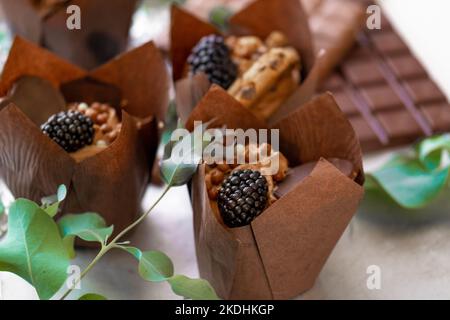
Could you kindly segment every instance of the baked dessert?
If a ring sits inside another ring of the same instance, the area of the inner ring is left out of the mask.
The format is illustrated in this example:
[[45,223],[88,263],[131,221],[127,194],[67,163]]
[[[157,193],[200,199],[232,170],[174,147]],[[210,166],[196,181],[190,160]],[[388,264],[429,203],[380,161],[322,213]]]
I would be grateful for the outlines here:
[[[274,151],[269,144],[262,144],[260,145],[246,145],[243,151],[245,154],[245,164],[239,164],[236,155],[234,164],[218,163],[206,166],[206,170],[205,181],[211,205],[217,215],[226,226],[233,228],[247,225],[264,211],[268,207],[278,199],[275,194],[278,184],[286,178],[288,171],[288,160],[279,152]],[[253,158],[251,152],[254,155],[268,155],[265,157]],[[254,162],[250,159],[258,159]],[[274,167],[274,161],[278,161]]]
[[229,94],[254,113],[260,119],[267,120],[296,89],[300,83],[301,58],[297,50],[290,46],[286,36],[280,32],[274,31],[265,39],[261,39],[255,36],[229,36],[225,38],[219,35],[210,35],[203,37],[193,49],[187,61],[190,73],[194,74],[204,72],[210,81],[228,90]]
[[121,127],[121,123],[114,108],[107,104],[95,102],[90,105],[83,103],[73,103],[68,106],[68,111],[63,111],[50,117],[41,127],[42,132],[63,148],[78,162],[79,162],[100,152],[113,143],[120,133]]
[[[78,162],[96,154],[112,144],[119,135],[122,125],[116,110],[111,105],[116,103],[122,106],[126,105],[126,100],[117,101],[111,104],[95,102],[90,104],[84,103],[67,103],[66,100],[75,101],[81,96],[92,102],[95,98],[82,90],[83,94],[74,95],[72,90],[57,89],[48,81],[42,78],[33,76],[23,76],[14,82],[6,96],[0,98],[0,109],[12,103],[19,105],[22,111],[33,119],[33,122],[41,127],[41,131],[66,151]],[[36,109],[35,105],[45,105],[49,111],[43,112]],[[99,93],[95,86],[89,86],[90,93]],[[135,118],[138,129],[144,120]],[[100,100],[107,99],[99,95]],[[52,112],[53,116],[47,118]],[[108,95],[114,95],[108,91]]]

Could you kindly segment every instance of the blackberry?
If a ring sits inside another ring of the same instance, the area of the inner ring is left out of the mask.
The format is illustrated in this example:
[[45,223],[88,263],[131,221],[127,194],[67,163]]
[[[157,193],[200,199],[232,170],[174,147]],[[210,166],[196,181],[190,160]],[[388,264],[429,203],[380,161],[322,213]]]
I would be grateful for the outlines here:
[[92,119],[83,115],[77,111],[67,111],[65,112],[61,112],[50,117],[47,122],[42,125],[41,128],[42,132],[68,152],[74,152],[82,148],[87,145],[91,145],[93,142],[95,132]]
[[268,186],[266,178],[258,171],[246,169],[247,170],[239,170],[235,171],[223,182],[218,195],[218,207],[225,224],[230,227],[239,227],[247,225],[260,214],[266,207],[268,200],[267,194],[268,190]]
[[238,69],[236,65],[232,60],[230,56],[230,51],[222,36],[214,35],[214,34],[203,37],[193,49],[187,61],[191,68],[191,72],[195,74],[199,72],[204,72],[207,76],[210,82],[217,84],[226,89],[228,89],[237,77],[237,73]]

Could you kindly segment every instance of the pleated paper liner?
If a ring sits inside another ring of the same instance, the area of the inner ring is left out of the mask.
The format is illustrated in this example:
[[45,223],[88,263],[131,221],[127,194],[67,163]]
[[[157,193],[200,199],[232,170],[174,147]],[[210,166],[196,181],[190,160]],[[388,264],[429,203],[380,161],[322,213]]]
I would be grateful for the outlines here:
[[[99,212],[109,224],[114,224],[116,232],[130,224],[141,211],[140,205],[142,197],[147,186],[159,139],[158,122],[163,119],[168,103],[169,77],[162,57],[156,47],[150,42],[119,57],[91,72],[78,68],[25,40],[16,38],[0,79],[0,95],[5,97],[0,105],[0,174],[15,197],[24,197],[38,202],[42,197],[54,194],[59,184],[65,184],[69,189],[68,196],[64,204],[63,213]],[[67,102],[108,102],[118,110],[122,121],[122,129],[118,138],[101,152],[78,163],[58,145],[41,133],[39,126],[53,114],[67,108]],[[119,102],[124,100],[127,104],[122,108]]]
[[[39,7],[34,0],[1,0],[1,4],[5,18],[12,32],[49,49],[57,54],[82,67],[89,69],[99,66],[125,50],[128,44],[128,36],[133,14],[140,0],[69,0],[55,1],[54,5]],[[81,28],[72,30],[67,27],[67,21],[70,15],[67,11],[67,7],[75,4],[80,8],[81,16]]]
[[[290,44],[298,51],[301,61],[302,82],[292,96],[297,96],[299,91],[305,90],[304,86],[315,89],[319,77],[317,63],[314,54],[314,50],[307,19],[300,2],[296,0],[256,0],[230,18],[230,33],[223,35],[252,35],[265,38],[273,31],[279,31],[286,35]],[[170,33],[171,45],[171,55],[173,70],[173,77],[176,83],[177,108],[182,116],[190,113],[208,88],[208,81],[200,75],[192,76],[186,74],[186,61],[192,49],[202,37],[211,34],[220,34],[219,30],[212,25],[199,19],[177,6],[173,6],[171,14],[171,29]]]
[[204,166],[200,167],[192,182],[192,198],[197,254],[201,276],[210,281],[222,298],[229,299],[285,299],[295,297],[312,287],[324,264],[355,212],[363,195],[362,183],[364,179],[361,150],[356,136],[350,124],[341,111],[332,96],[328,93],[318,96],[289,114],[272,126],[262,123],[250,112],[218,86],[213,86],[192,113],[185,127],[192,129],[194,121],[212,121],[210,127],[243,128],[272,128],[280,130],[280,151],[289,159],[291,170],[286,180],[281,183],[277,194],[280,198],[249,225],[241,228],[228,228],[223,225],[215,203],[209,200],[206,188]]
[[[326,57],[320,67],[320,77],[321,81],[325,80],[328,76],[343,59],[354,45],[356,36],[366,23],[366,10],[369,3],[362,1],[334,0],[298,0],[302,5],[307,15],[316,52],[324,48]],[[186,0],[183,4],[184,8],[196,16],[202,19],[209,19],[212,10],[217,7],[225,7],[235,13],[255,0],[211,0],[206,2],[197,0]]]

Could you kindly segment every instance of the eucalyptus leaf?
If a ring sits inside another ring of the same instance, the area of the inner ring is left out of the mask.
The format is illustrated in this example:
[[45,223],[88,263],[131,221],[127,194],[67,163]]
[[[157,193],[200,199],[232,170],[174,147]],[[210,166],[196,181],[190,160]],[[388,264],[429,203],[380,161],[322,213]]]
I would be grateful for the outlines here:
[[60,202],[64,201],[67,195],[67,189],[65,185],[60,185],[57,191],[57,198],[58,202]]
[[42,207],[42,208],[49,216],[53,218],[58,212],[59,208],[60,202],[56,202],[48,206]]
[[[188,183],[197,170],[198,164],[174,164],[169,161],[163,161],[161,169],[162,169],[163,176],[166,183],[172,186],[180,186],[184,185]],[[173,174],[169,173],[172,172]]]
[[44,197],[41,199],[42,207],[44,208],[49,206],[59,201],[58,200],[57,194],[52,194],[54,195]]
[[394,154],[393,158],[386,163],[380,168],[368,174],[365,185],[367,199],[370,193],[372,199],[384,197],[388,197],[398,205],[405,209],[414,210],[426,207],[436,202],[439,197],[448,186],[448,179],[450,167],[450,134],[437,135],[423,140],[408,150],[408,152],[399,152]]
[[161,140],[162,145],[166,145],[170,140],[171,135],[174,130],[178,128],[179,122],[179,118],[177,113],[177,109],[175,101],[172,100],[169,104],[168,111],[167,109],[165,120],[165,125]]
[[170,140],[164,145],[163,152],[163,160],[170,159],[172,152],[172,151],[174,147],[177,142],[175,141]]
[[0,198],[0,219],[5,213],[5,208]]
[[67,195],[67,189],[65,185],[60,185],[57,190],[57,194],[52,196],[46,197],[41,200],[42,204],[42,207],[47,213],[50,217],[53,217],[58,213],[59,207],[62,201],[64,201]]
[[107,298],[101,295],[93,293],[89,293],[80,297],[78,300],[96,300],[100,301],[101,300],[108,300]]
[[75,254],[74,249],[74,244],[75,236],[89,242],[98,242],[104,244],[113,232],[113,226],[107,227],[104,219],[99,215],[95,213],[85,213],[83,214],[71,214],[63,216],[58,222],[58,226],[61,234],[64,240],[64,244],[69,253],[70,257],[73,258]]
[[200,279],[192,279],[187,277],[183,275],[176,275],[168,280],[173,290],[177,295],[182,296],[188,299],[197,300],[220,300],[215,291],[212,287],[206,280]]
[[449,168],[430,170],[418,159],[406,157],[397,157],[391,162],[379,169],[367,175],[366,189],[368,190],[376,188],[380,188],[398,204],[403,207],[412,209],[424,207],[434,200],[446,186],[449,172]]
[[33,285],[41,299],[50,299],[61,287],[64,283],[67,277],[67,269],[69,265],[69,257],[65,249],[57,226],[53,219],[42,209],[36,203],[23,199],[18,199],[10,206],[8,225],[8,231],[6,239],[0,243],[0,271],[5,271],[14,273]]
[[203,150],[210,141],[205,141],[203,136],[204,130],[208,127],[209,123],[196,127],[193,132],[187,133],[178,141],[169,141],[164,148],[164,154],[161,163],[161,176],[168,185],[173,186],[180,186],[188,183],[197,170],[199,164],[201,163],[203,155]]
[[450,151],[450,134],[443,134],[445,135],[436,136],[428,138],[424,140],[417,145],[417,151],[419,159],[427,169],[432,170],[439,168],[442,164],[443,158],[444,153]]
[[427,205],[425,207],[417,208],[407,208],[399,206],[383,189],[379,188],[366,189],[364,198],[358,210],[358,216],[364,219],[369,219],[369,221],[374,221],[388,225],[395,224],[403,225],[406,219],[408,225],[412,226],[416,224],[421,225],[429,223],[435,223],[447,218],[450,211],[450,202],[445,192],[441,192],[440,195]]
[[173,276],[174,271],[174,267],[172,262],[168,256],[163,253],[159,251],[147,251],[143,252],[139,249],[134,247],[121,247],[126,251],[132,254],[139,262],[139,273],[142,278],[148,281],[155,282],[159,282],[166,281]]

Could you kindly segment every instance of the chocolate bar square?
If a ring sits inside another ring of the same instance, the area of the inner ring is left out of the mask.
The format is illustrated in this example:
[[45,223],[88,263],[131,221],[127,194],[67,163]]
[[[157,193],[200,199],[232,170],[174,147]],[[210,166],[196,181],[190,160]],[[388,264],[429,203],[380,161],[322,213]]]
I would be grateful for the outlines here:
[[327,80],[323,84],[320,90],[331,90],[344,113],[348,116],[360,140],[363,150],[367,151],[380,149],[414,141],[419,138],[446,131],[450,131],[450,106],[444,94],[429,76],[426,70],[417,59],[396,31],[386,16],[382,15],[382,28],[371,30],[363,27],[358,34],[355,46]]

